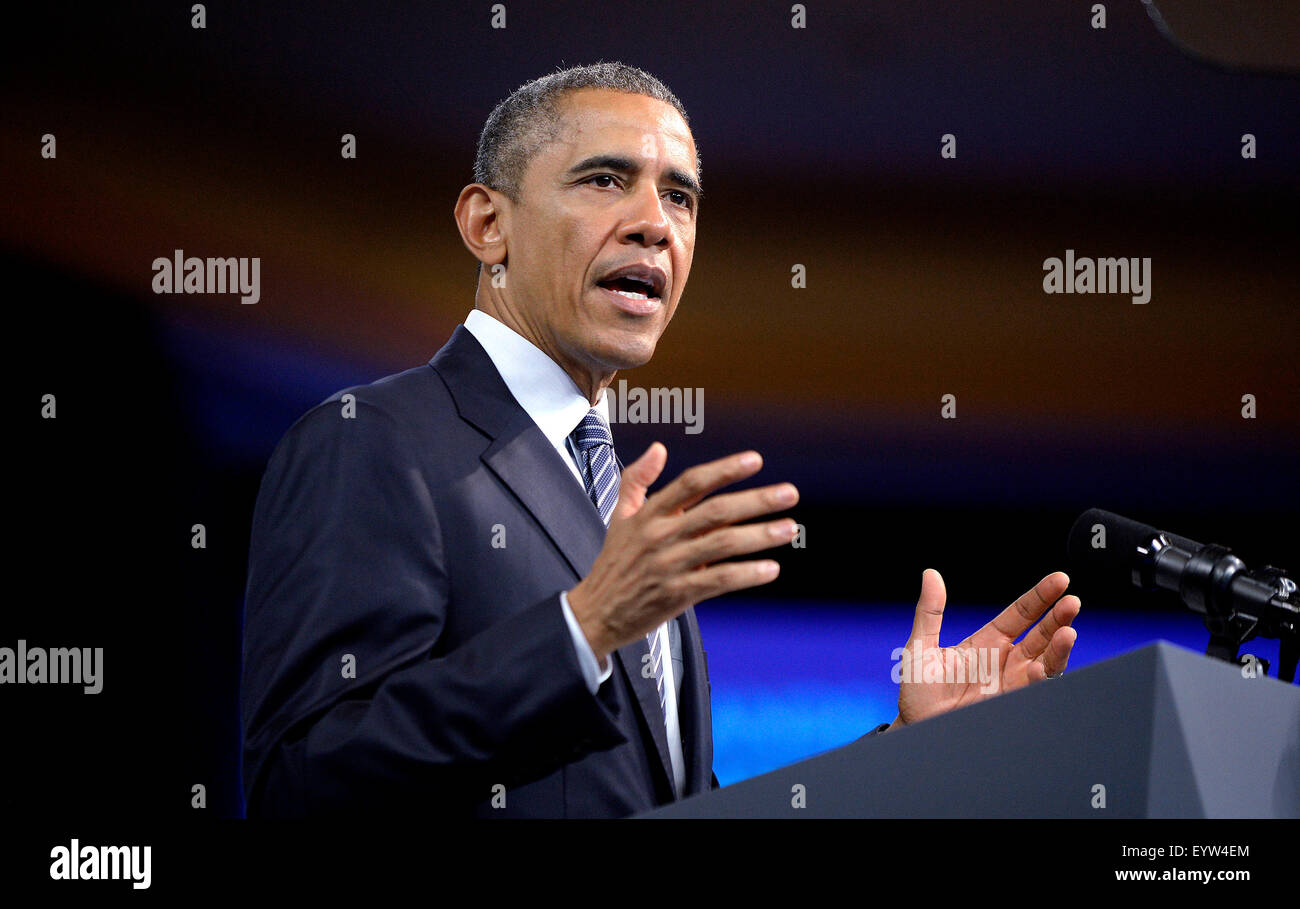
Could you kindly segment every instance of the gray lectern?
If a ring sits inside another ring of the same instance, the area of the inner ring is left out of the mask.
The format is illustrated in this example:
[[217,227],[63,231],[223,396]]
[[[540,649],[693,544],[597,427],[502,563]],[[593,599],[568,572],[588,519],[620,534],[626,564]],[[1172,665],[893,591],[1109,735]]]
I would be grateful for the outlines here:
[[1300,688],[1269,678],[1243,678],[1242,670],[1163,641],[1123,655],[900,730],[866,738],[791,766],[641,815],[654,818],[1055,817],[1300,817]]

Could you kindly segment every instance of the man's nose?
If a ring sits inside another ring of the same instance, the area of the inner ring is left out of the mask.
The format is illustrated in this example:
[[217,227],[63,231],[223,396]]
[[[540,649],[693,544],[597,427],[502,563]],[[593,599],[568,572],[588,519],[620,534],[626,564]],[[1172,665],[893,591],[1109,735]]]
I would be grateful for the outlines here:
[[657,187],[649,186],[634,193],[629,203],[632,207],[625,222],[620,231],[620,237],[626,241],[647,246],[669,245],[672,237],[671,224],[665,212]]

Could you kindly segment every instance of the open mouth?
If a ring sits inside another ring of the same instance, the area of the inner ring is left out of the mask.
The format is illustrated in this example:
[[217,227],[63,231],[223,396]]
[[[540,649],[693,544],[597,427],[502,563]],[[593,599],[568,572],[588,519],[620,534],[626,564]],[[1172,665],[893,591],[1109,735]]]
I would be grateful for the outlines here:
[[608,291],[638,302],[655,301],[659,300],[659,295],[652,281],[632,276],[622,276],[598,282],[599,286]]

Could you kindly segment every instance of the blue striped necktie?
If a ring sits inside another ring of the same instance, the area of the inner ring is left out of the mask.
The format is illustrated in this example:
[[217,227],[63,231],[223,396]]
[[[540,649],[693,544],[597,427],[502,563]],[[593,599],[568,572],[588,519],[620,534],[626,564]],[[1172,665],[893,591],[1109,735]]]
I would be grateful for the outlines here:
[[572,435],[576,447],[583,461],[583,471],[586,488],[604,523],[608,525],[618,497],[619,477],[610,430],[594,407],[583,419]]
[[[573,440],[582,460],[584,481],[588,494],[607,526],[618,498],[619,476],[610,429],[594,408],[588,412],[572,435]],[[661,626],[650,633],[647,637],[661,710],[667,718]]]

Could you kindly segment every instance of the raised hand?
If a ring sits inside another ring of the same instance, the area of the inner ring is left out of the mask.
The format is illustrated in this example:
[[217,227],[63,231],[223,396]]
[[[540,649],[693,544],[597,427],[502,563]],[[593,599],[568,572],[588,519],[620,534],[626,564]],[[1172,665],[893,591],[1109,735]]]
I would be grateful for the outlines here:
[[745,452],[690,468],[661,490],[647,497],[648,489],[660,475],[666,462],[666,448],[657,442],[622,472],[618,498],[602,549],[587,576],[567,594],[569,605],[600,663],[612,651],[639,638],[696,603],[722,594],[771,582],[780,572],[775,560],[757,560],[717,563],[723,559],[790,543],[797,528],[790,518],[734,526],[739,522],[788,508],[799,500],[796,488],[788,482],[715,496],[712,492],[753,475],[763,464],[757,452]]
[[[900,657],[899,714],[890,728],[915,722],[1064,672],[1077,633],[1070,625],[1082,606],[1077,596],[1062,596],[1070,580],[1062,571],[1048,575],[977,632],[953,647],[940,647],[939,636],[946,599],[945,583],[937,570],[925,570],[911,635]],[[1014,641],[1033,625],[1020,644]]]

